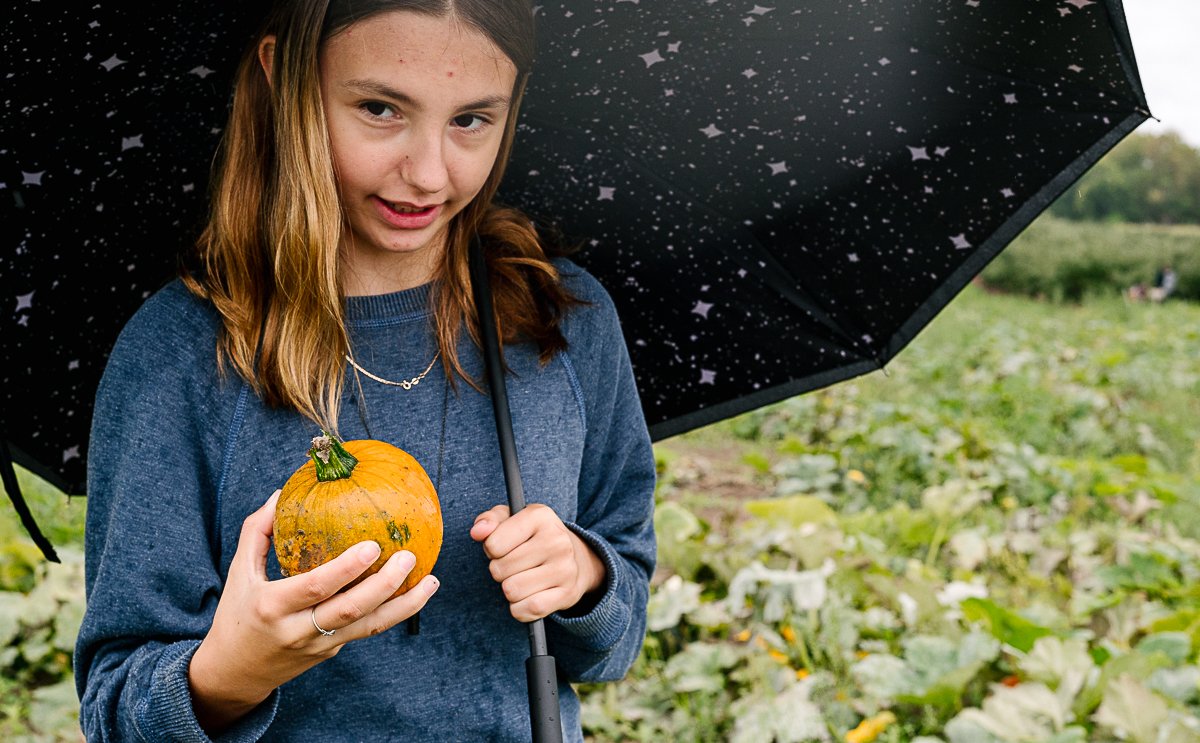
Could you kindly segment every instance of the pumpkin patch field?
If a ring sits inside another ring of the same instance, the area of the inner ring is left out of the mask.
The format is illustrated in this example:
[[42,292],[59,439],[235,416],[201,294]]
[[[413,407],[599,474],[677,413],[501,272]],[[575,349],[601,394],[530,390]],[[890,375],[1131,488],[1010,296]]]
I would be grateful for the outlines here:
[[[1066,306],[995,294],[972,285],[890,364],[888,369],[657,444],[659,569],[654,578],[645,649],[622,683],[581,686],[586,734],[592,741],[881,742],[957,743],[1115,741],[1166,743],[1200,740],[1200,306],[1179,302],[1128,304],[1116,297]],[[73,640],[83,610],[80,547],[85,499],[68,500],[21,474],[36,514],[65,558],[63,565],[45,565],[8,507],[0,512],[0,741],[78,741],[70,668]]]

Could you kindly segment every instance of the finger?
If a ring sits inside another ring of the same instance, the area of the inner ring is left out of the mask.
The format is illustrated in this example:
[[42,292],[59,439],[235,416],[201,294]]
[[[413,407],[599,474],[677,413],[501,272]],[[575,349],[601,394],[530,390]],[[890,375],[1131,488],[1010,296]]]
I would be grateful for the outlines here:
[[510,518],[511,514],[508,505],[498,505],[477,516],[469,535],[476,541],[484,541],[496,528],[500,524]]
[[561,523],[551,509],[535,505],[531,505],[499,525],[483,542],[485,554],[492,559],[497,559],[506,555],[519,545],[531,539],[537,532],[545,530]]
[[287,612],[299,612],[323,601],[333,595],[348,583],[363,573],[380,555],[380,547],[375,541],[364,541],[351,547],[335,558],[305,573],[285,578],[271,583],[271,590],[276,591],[282,609]]
[[569,596],[569,591],[563,588],[557,588],[537,593],[519,602],[510,605],[510,614],[520,622],[529,622],[544,618],[557,611],[568,608],[573,604]]
[[320,626],[326,629],[339,629],[351,625],[374,611],[399,589],[417,561],[411,551],[403,550],[391,556],[378,572],[347,590],[324,601],[317,606]]
[[245,519],[234,557],[231,562],[230,573],[234,571],[234,563],[250,565],[254,576],[266,580],[266,560],[270,545],[276,505],[281,492],[277,488],[260,508]]
[[525,571],[538,567],[554,559],[555,555],[550,554],[538,540],[530,540],[519,545],[502,558],[490,560],[489,571],[493,579],[499,582]]
[[510,604],[517,604],[530,598],[540,593],[557,589],[567,584],[562,570],[548,565],[542,565],[531,570],[525,571],[504,580],[501,585],[505,598]]
[[383,603],[374,611],[339,632],[339,638],[345,637],[343,641],[351,641],[380,633],[411,617],[423,608],[433,594],[437,591],[440,584],[436,577],[429,575],[406,593]]

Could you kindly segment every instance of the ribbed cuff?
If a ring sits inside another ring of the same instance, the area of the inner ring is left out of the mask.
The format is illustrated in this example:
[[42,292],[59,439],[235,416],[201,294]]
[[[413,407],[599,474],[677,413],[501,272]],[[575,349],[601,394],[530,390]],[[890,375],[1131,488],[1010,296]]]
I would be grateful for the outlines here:
[[216,738],[210,738],[199,725],[192,703],[188,674],[191,660],[200,643],[197,639],[174,643],[163,650],[153,672],[148,696],[138,706],[133,716],[140,738],[145,741],[161,741],[233,743],[252,743],[262,737],[274,719],[281,693],[277,688],[267,699]]
[[587,613],[580,616],[567,616],[557,612],[548,617],[557,625],[582,649],[601,652],[609,650],[620,641],[628,629],[631,618],[631,599],[627,571],[623,561],[610,544],[599,536],[571,522],[564,522],[567,527],[589,545],[606,565],[605,592]]

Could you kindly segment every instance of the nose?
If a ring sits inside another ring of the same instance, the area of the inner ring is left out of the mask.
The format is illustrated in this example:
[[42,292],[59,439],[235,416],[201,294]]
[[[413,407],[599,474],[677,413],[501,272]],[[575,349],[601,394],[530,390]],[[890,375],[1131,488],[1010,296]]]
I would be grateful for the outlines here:
[[401,175],[408,184],[423,193],[434,194],[444,190],[449,185],[449,175],[441,133],[431,132],[413,137],[401,163]]

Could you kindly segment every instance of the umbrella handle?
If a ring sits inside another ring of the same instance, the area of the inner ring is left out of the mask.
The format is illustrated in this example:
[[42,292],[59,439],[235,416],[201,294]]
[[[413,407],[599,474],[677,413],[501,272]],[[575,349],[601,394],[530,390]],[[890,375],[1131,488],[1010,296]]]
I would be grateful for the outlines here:
[[[505,369],[501,356],[486,262],[480,238],[476,234],[471,241],[469,266],[487,378],[493,404],[493,409],[511,513],[515,514],[525,506],[525,502],[504,378]],[[538,619],[528,624],[531,650],[526,666],[533,743],[562,743],[561,716],[555,660],[548,652],[543,619]]]

